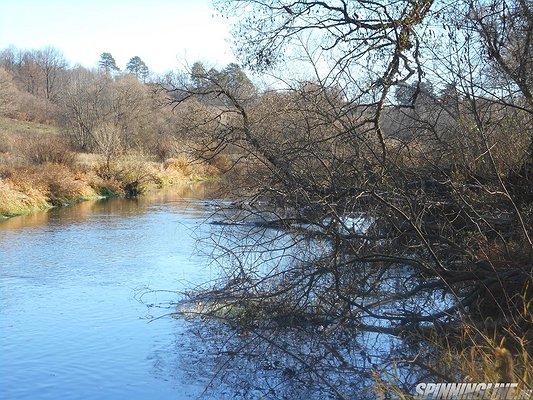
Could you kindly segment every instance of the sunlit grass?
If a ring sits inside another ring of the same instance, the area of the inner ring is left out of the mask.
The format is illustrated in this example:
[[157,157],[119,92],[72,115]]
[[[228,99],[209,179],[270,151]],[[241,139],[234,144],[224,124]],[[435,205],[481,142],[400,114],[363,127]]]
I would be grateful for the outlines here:
[[125,195],[130,196],[138,196],[148,190],[175,185],[185,181],[198,181],[211,179],[219,175],[220,171],[216,166],[205,163],[197,163],[184,156],[168,160],[163,163],[156,161],[149,155],[138,152],[131,152],[115,157],[109,162],[105,162],[104,157],[98,154],[74,152],[61,134],[58,127],[49,125],[0,117],[0,217],[18,215],[57,206],[62,206],[88,199]]
[[22,214],[33,211],[41,210],[50,207],[45,195],[38,190],[29,187],[25,190],[15,187],[12,183],[4,181],[0,179],[0,217],[5,217]]
[[0,117],[0,136],[2,133],[13,134],[52,134],[56,135],[59,134],[59,129],[57,126],[49,125],[27,121],[22,121],[14,119],[4,117]]
[[122,157],[110,164],[108,169],[98,155],[78,154],[69,164],[47,163],[37,165],[21,163],[17,158],[13,165],[8,157],[3,159],[8,161],[0,164],[0,216],[13,216],[57,206],[67,205],[84,200],[124,195],[129,196],[137,196],[149,190],[176,185],[185,181],[189,182],[211,179],[219,173],[214,167],[201,164],[192,164],[184,158],[178,162],[160,163],[143,159],[142,156],[129,155]]

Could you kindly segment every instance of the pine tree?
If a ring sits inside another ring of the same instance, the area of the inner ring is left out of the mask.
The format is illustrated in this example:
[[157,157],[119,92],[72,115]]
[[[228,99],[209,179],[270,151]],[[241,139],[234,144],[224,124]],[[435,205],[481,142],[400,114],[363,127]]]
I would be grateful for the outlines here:
[[117,72],[120,71],[119,67],[118,67],[114,58],[111,53],[105,52],[100,55],[100,60],[98,64],[100,70],[104,71],[107,73]]
[[149,69],[141,58],[137,56],[131,58],[127,64],[126,69],[129,73],[135,75],[136,77],[144,82],[149,75]]

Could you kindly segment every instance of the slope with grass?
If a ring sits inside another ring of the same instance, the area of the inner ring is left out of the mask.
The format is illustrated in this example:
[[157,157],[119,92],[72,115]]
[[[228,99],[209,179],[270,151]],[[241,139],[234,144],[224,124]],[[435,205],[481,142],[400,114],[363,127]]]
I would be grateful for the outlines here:
[[215,167],[204,164],[193,163],[184,156],[161,163],[142,153],[129,153],[118,156],[108,163],[96,154],[80,153],[73,151],[57,127],[53,126],[5,118],[0,117],[0,217],[8,217],[48,208],[67,205],[85,200],[114,196],[126,196],[135,197],[150,189],[171,185],[185,181],[195,181],[209,179],[218,176],[219,172]]

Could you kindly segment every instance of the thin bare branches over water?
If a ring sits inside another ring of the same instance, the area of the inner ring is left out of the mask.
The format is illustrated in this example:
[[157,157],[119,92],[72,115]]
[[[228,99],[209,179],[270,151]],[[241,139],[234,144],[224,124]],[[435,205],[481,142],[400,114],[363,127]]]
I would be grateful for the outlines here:
[[[403,344],[423,343],[420,348],[376,365],[373,386],[385,396],[408,397],[413,384],[431,378],[446,382],[515,382],[525,388],[532,387],[533,300],[533,181],[532,12],[530,2],[464,1],[300,1],[283,4],[274,1],[222,0],[216,2],[219,12],[235,19],[235,44],[242,63],[255,73],[268,73],[272,84],[261,91],[255,90],[241,68],[235,65],[225,70],[207,69],[200,63],[164,86],[175,110],[196,110],[187,123],[196,140],[191,145],[192,154],[205,161],[226,154],[228,161],[226,177],[236,203],[218,215],[218,229],[209,241],[223,274],[219,282],[191,294],[191,300],[207,315],[240,333],[243,342],[267,355],[281,351],[301,367],[279,371],[286,379],[295,371],[307,371],[306,379],[334,397],[352,396],[340,389],[338,377],[330,372],[323,347],[334,334],[356,338],[366,332],[400,338]],[[334,351],[348,361],[347,350],[340,338]],[[315,339],[322,344],[312,350],[321,355],[315,360],[306,344]],[[419,371],[419,377],[409,375],[407,364]],[[434,357],[424,357],[429,348],[434,349]],[[336,371],[346,368],[339,360]]]

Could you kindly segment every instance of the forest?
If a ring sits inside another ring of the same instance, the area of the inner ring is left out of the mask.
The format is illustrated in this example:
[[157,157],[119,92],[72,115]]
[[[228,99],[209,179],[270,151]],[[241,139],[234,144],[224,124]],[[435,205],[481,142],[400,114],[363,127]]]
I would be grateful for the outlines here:
[[31,50],[8,48],[0,51],[0,216],[10,216],[93,198],[124,195],[130,197],[135,197],[150,189],[192,180],[218,179],[228,161],[222,155],[205,162],[192,160],[188,151],[189,133],[186,118],[173,111],[160,82],[163,78],[151,74],[145,63],[137,56],[131,58],[124,71],[120,71],[111,53],[102,52],[97,68],[90,69],[78,65],[70,66],[59,48],[48,47],[43,49]]

